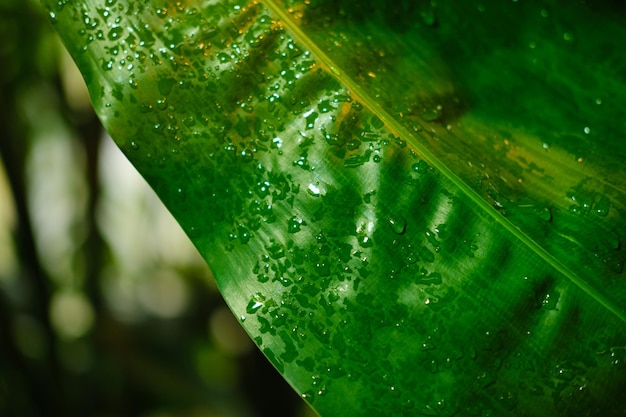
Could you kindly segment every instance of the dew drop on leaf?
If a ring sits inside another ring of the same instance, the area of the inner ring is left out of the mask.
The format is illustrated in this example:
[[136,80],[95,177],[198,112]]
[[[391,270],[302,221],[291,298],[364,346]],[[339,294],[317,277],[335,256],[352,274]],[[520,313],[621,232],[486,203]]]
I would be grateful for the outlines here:
[[113,61],[111,60],[107,60],[109,61],[103,61],[101,68],[106,71],[110,71],[113,67]]
[[539,215],[542,220],[549,223],[550,221],[551,223],[553,219],[552,215],[552,211],[549,207],[545,207],[539,211]]
[[242,160],[245,162],[249,162],[253,160],[254,159],[254,155],[252,150],[248,149],[244,149],[241,153]]
[[281,245],[277,243],[274,243],[266,247],[270,257],[273,259],[279,259],[285,257],[285,251],[282,245]]
[[109,40],[115,40],[119,38],[122,34],[124,30],[121,26],[117,26],[117,27],[112,28],[107,35]]
[[426,162],[422,160],[420,160],[420,161],[413,164],[412,164],[411,168],[413,172],[422,173],[426,172],[428,166]]
[[301,230],[301,226],[304,224],[303,220],[299,218],[294,216],[295,217],[290,218],[288,222],[288,232],[291,233],[296,233],[300,231]]
[[388,221],[394,233],[400,235],[404,234],[406,231],[406,221],[404,218],[400,217],[394,218],[396,217],[392,217]]
[[380,129],[384,127],[384,123],[383,122],[380,118],[375,115],[372,115],[370,119],[370,122],[373,128],[378,129]]
[[594,213],[598,215],[599,216],[603,217],[607,216],[608,213],[610,208],[610,202],[608,198],[604,195],[602,195],[594,205],[593,208]]
[[443,109],[441,105],[437,105],[432,107],[425,109],[423,113],[422,114],[422,119],[425,121],[429,122],[433,122],[437,121],[442,117],[443,113]]
[[556,292],[551,293],[553,294],[547,293],[542,301],[542,303],[543,307],[549,310],[556,310],[559,298],[559,294],[560,293]]
[[427,240],[434,248],[438,248],[440,244],[437,240],[434,234],[430,230],[426,230],[425,233],[426,238]]
[[320,195],[320,189],[318,185],[316,184],[309,184],[309,186],[307,188],[308,193],[313,196],[317,196],[316,197]]
[[158,109],[163,110],[167,109],[167,99],[166,97],[162,97],[162,98],[157,99],[156,106]]
[[246,312],[249,314],[253,314],[257,312],[260,308],[264,306],[265,298],[262,294],[258,293],[255,293],[248,303],[247,307],[246,308]]
[[373,246],[373,242],[371,238],[367,236],[359,236],[358,241],[360,246],[364,248],[368,248]]
[[332,107],[329,100],[322,100],[318,105],[318,111],[321,113],[327,113],[336,108]]

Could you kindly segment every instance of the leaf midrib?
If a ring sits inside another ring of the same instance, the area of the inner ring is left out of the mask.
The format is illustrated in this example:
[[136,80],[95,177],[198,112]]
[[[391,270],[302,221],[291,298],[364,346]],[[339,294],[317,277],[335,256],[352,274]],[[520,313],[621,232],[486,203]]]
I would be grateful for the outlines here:
[[616,306],[603,295],[546,251],[536,242],[496,211],[476,192],[466,184],[418,139],[416,135],[405,127],[390,114],[321,49],[299,26],[295,20],[274,0],[260,0],[266,7],[278,17],[295,38],[319,60],[322,68],[334,77],[350,91],[353,97],[366,107],[383,122],[392,133],[405,140],[433,167],[456,186],[483,212],[490,216],[507,231],[574,284],[621,320],[626,323],[626,313]]

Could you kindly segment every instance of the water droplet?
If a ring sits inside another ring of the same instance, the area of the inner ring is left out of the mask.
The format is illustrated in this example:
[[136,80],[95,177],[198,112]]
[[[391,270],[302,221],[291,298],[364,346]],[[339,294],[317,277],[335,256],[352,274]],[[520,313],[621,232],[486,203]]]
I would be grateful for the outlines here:
[[265,198],[266,197],[270,194],[270,190],[271,184],[267,181],[262,181],[264,182],[257,183],[256,191],[257,195],[261,198]]
[[429,372],[433,374],[437,374],[439,371],[439,364],[437,359],[431,359],[427,365],[429,369]]
[[421,160],[420,161],[413,164],[412,164],[411,168],[413,172],[421,173],[425,173],[428,168],[428,164],[425,161]]
[[406,231],[406,221],[403,217],[400,217],[396,218],[391,218],[389,219],[389,223],[394,233],[400,235],[404,234]]
[[282,139],[278,137],[277,137],[272,140],[272,146],[278,148],[276,149],[280,149],[282,146]]
[[253,314],[257,312],[260,308],[264,306],[265,302],[265,297],[260,293],[255,293],[251,299],[250,300],[246,308],[246,312],[249,314]]
[[115,40],[119,38],[122,34],[124,30],[121,26],[116,26],[118,27],[114,27],[109,31],[108,35],[108,39],[111,40]]
[[161,97],[163,98],[159,98],[156,103],[156,107],[161,110],[163,110],[167,109],[168,105],[167,104],[167,98],[165,97]]
[[248,243],[252,236],[249,231],[249,230],[242,226],[239,226],[238,231],[238,235],[241,243],[244,244]]
[[109,60],[107,61],[103,60],[101,67],[104,71],[110,71],[113,67],[113,60]]
[[426,238],[429,243],[435,248],[438,248],[440,245],[439,240],[438,242],[434,234],[430,230],[426,230],[425,233]]
[[312,112],[305,113],[306,127],[307,130],[311,129],[315,127],[315,122],[317,119],[319,115],[317,112],[311,111]]
[[252,150],[248,149],[244,149],[241,153],[242,160],[245,162],[249,162],[253,160],[254,158],[254,154]]
[[437,105],[430,108],[424,110],[422,114],[422,119],[428,122],[434,122],[438,120],[442,117],[443,113],[443,109],[441,105]]
[[550,293],[546,293],[542,301],[542,303],[543,307],[549,310],[556,310],[560,294],[556,291],[551,294]]
[[[252,113],[254,110],[252,106],[247,103],[242,103],[241,102],[240,107],[245,113]],[[246,134],[245,136],[247,136]]]
[[303,152],[305,153],[301,154],[299,159],[293,162],[293,166],[298,166],[304,170],[310,170],[311,168],[308,161],[306,152]]
[[407,252],[404,259],[405,262],[407,267],[409,267],[414,264],[418,261],[418,257],[414,251],[413,251],[411,246],[409,245],[407,248]]
[[307,189],[308,193],[313,196],[319,196],[320,194],[320,190],[319,185],[315,184],[309,184],[308,188]]
[[327,113],[335,109],[331,104],[329,100],[323,100],[318,104],[317,108],[320,113]]
[[384,123],[380,118],[375,115],[372,115],[370,119],[371,126],[376,129],[380,129],[384,127]]
[[553,221],[552,211],[550,207],[546,207],[538,211],[538,214],[540,218],[544,221],[549,223]]
[[279,259],[285,257],[285,251],[282,245],[281,245],[277,243],[273,243],[270,245],[265,247],[268,252],[269,256],[273,259]]
[[617,368],[622,369],[626,367],[626,348],[622,347],[614,347],[610,349],[611,353],[610,355],[611,359],[611,364]]
[[288,232],[291,233],[296,233],[300,231],[302,225],[306,225],[306,224],[302,219],[295,216],[288,220]]
[[373,242],[371,238],[367,236],[359,236],[358,241],[359,245],[364,248],[368,248],[373,246]]
[[557,365],[554,370],[553,375],[558,379],[566,381],[570,381],[574,379],[575,375],[574,369],[572,367],[565,363],[560,363],[562,364]]
[[593,212],[598,215],[602,217],[603,217],[607,216],[611,206],[610,201],[605,195],[602,195],[597,202],[596,201],[593,207]]

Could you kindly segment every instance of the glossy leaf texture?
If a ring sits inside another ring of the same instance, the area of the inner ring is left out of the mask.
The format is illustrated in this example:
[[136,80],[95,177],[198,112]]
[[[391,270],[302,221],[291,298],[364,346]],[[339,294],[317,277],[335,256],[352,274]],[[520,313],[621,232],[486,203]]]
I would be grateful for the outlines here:
[[166,204],[210,265],[227,302],[253,340],[302,397],[324,416],[582,416],[620,416],[626,414],[626,297],[624,227],[626,140],[626,70],[624,8],[620,2],[594,2],[594,6],[553,1],[529,2],[315,1],[190,1],[44,0],[53,22],[88,82],[94,106],[109,133]]

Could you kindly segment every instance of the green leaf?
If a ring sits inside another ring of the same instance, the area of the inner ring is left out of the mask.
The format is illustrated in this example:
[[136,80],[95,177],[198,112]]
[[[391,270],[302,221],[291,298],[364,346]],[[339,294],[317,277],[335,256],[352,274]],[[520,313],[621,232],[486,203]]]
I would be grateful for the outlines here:
[[227,302],[253,340],[302,397],[322,415],[533,416],[625,415],[626,297],[624,230],[626,164],[626,70],[624,8],[618,1],[581,4],[488,1],[480,3],[397,1],[187,1],[45,0],[53,22],[86,78],[95,108],[107,130],[169,208],[210,265]]

